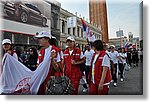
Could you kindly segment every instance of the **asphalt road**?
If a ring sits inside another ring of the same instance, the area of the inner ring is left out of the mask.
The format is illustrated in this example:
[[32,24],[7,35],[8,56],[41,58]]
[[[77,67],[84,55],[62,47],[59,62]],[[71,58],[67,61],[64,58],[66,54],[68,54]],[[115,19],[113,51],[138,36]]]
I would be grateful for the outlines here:
[[[114,87],[112,82],[110,85],[109,94],[110,95],[143,95],[143,65],[144,64],[140,63],[139,62],[138,67],[134,67],[132,66],[129,71],[125,71],[125,78],[123,82],[121,82],[119,76],[118,79],[117,87]],[[85,93],[83,93],[83,87],[84,86],[80,85],[79,90],[79,95],[88,95],[88,91]]]

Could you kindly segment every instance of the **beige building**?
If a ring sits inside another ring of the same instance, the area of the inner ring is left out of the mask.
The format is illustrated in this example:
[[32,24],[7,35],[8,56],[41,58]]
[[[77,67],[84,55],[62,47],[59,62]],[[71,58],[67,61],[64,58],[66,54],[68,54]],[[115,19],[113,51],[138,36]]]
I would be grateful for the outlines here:
[[125,35],[124,37],[118,38],[113,38],[109,39],[109,45],[113,45],[112,44],[116,46],[116,48],[124,47],[124,46],[128,41],[127,37]]
[[[87,42],[86,38],[83,38],[83,30],[81,20],[79,17],[76,17],[78,16],[71,13],[66,10],[65,11],[62,7],[60,10],[60,33],[61,31],[60,36],[60,45],[62,49],[64,49],[66,45],[66,38],[69,36],[74,36],[76,40],[76,43],[80,45],[80,47],[83,51],[84,48],[84,45],[88,44],[87,43]],[[96,39],[102,39],[101,33],[101,29],[97,28],[90,24],[91,23],[86,22],[86,24],[90,29],[92,33],[94,33]],[[76,25],[73,27],[68,28],[68,24],[67,26],[68,20],[67,21],[68,17],[75,17],[76,19]]]

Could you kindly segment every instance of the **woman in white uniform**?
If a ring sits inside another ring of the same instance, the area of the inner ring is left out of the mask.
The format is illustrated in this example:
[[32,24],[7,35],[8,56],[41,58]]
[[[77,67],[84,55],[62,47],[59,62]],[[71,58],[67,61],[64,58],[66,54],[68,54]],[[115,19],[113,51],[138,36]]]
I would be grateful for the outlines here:
[[[122,48],[120,53],[119,54],[120,58],[121,56],[122,61],[119,60],[119,69],[121,74],[120,75],[120,80],[122,83],[124,76],[123,78],[124,70],[126,62],[127,55],[124,48]],[[122,62],[123,60],[123,64]]]

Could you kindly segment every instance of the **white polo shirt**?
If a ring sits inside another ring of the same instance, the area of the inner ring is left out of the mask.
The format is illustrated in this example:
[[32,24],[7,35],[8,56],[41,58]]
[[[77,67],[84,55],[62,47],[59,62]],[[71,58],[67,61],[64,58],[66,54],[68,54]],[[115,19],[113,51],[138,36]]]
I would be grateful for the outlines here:
[[91,62],[93,54],[94,54],[94,50],[89,50],[91,51],[86,50],[84,54],[85,58],[86,56],[86,61],[85,65],[87,66],[91,66]]
[[111,58],[111,59],[115,65],[116,64],[118,63],[118,59],[119,53],[117,51],[111,52],[110,50],[109,54]]

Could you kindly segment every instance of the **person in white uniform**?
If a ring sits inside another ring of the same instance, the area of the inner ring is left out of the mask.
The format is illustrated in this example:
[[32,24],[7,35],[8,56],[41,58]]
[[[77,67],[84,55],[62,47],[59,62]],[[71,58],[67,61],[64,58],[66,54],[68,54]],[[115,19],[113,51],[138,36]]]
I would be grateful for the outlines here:
[[[113,71],[113,69],[111,68],[111,74],[112,74],[112,78],[114,82],[114,87],[117,87],[117,76],[118,76],[118,60],[120,60],[123,63],[122,59],[120,58],[119,53],[115,50],[115,46],[114,45],[110,45],[110,49],[111,50],[109,54],[110,56],[112,61],[113,61],[114,64],[114,71]],[[113,72],[114,72],[114,73]]]
[[5,39],[2,41],[2,45],[3,47],[4,53],[8,53],[16,59],[18,60],[18,57],[16,53],[13,49],[11,45],[12,44],[10,39]]
[[[124,74],[125,63],[126,64],[126,58],[127,58],[127,55],[124,48],[121,49],[121,52],[119,54],[120,57],[121,57],[121,60],[123,60],[121,61],[119,60],[120,80],[122,82],[124,77],[123,77],[123,74]],[[123,62],[122,62],[123,61]]]

